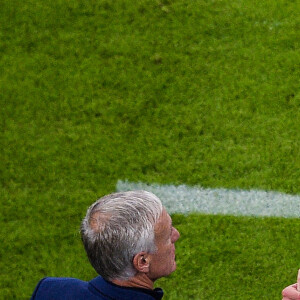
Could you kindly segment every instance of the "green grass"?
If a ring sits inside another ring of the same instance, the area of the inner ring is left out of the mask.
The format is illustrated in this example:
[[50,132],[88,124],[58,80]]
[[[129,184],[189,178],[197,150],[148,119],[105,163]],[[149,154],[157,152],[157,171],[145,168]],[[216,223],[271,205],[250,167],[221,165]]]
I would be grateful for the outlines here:
[[[70,276],[88,279],[95,275],[88,263],[79,240],[78,227],[87,207],[99,197],[114,190],[118,179],[149,182],[198,185],[216,187],[275,190],[295,194],[300,194],[300,102],[299,3],[291,1],[138,1],[58,1],[12,1],[0,1],[0,124],[1,128],[0,193],[1,197],[0,236],[3,241],[0,252],[0,299],[28,298],[40,277],[47,276]],[[183,236],[178,246],[178,272],[160,283],[166,287],[167,299],[184,299],[183,290],[187,298],[206,299],[208,294],[211,299],[265,299],[280,298],[280,291],[287,284],[293,281],[298,267],[300,246],[298,220],[193,216],[187,217],[175,216]],[[196,228],[197,237],[190,228]]]

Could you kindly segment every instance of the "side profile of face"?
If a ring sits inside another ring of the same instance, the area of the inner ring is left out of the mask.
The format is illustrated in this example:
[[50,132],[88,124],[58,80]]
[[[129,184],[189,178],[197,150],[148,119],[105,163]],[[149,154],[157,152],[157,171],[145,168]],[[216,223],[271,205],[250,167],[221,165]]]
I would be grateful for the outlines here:
[[161,277],[167,276],[176,270],[175,251],[175,242],[179,239],[180,235],[176,228],[173,227],[171,218],[167,212],[164,209],[163,212],[157,223],[156,222],[154,230],[155,232],[155,239],[157,250],[155,253],[149,255],[149,268],[148,277],[153,281]]

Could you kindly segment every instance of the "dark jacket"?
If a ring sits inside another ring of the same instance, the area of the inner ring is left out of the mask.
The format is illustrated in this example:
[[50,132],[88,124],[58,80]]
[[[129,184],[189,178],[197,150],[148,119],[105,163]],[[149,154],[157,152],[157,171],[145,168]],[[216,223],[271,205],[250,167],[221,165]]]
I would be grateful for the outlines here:
[[106,299],[113,300],[160,300],[163,296],[163,291],[159,288],[152,290],[137,288],[121,287],[105,280],[100,276],[99,276],[88,282],[73,278],[60,278],[48,277],[41,280],[36,287],[31,299],[32,300],[82,300],[80,299],[89,300],[102,300]]

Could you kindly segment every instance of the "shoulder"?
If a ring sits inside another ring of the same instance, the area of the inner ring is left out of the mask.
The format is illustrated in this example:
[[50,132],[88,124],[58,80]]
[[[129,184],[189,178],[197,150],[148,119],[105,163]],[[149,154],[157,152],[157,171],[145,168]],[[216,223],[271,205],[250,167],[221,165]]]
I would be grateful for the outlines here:
[[70,299],[102,299],[96,297],[89,291],[88,286],[88,282],[73,278],[46,277],[41,280],[37,285],[31,298],[31,300],[35,300],[60,299],[65,299],[63,300]]

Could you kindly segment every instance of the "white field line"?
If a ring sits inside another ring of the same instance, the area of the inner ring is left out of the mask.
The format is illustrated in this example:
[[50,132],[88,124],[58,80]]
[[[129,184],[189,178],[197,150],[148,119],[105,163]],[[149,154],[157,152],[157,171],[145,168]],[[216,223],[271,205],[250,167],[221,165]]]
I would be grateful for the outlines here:
[[153,193],[159,197],[169,213],[180,213],[187,214],[193,212],[198,212],[206,214],[240,215],[247,216],[268,216],[287,217],[300,218],[300,195],[292,195],[276,192],[270,192],[258,190],[241,190],[218,188],[214,189],[210,188],[192,187],[184,185],[177,186],[171,185],[148,184],[139,182],[138,183],[118,180],[116,187],[117,191],[145,190]]

